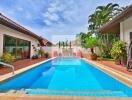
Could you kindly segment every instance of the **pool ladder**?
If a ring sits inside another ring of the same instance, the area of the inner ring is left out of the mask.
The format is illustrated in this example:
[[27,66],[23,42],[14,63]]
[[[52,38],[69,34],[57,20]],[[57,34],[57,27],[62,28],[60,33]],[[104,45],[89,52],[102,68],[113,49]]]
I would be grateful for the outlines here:
[[15,71],[15,67],[13,65],[5,63],[0,61],[0,65],[4,65],[4,67],[8,67],[12,69],[12,70],[13,75]]

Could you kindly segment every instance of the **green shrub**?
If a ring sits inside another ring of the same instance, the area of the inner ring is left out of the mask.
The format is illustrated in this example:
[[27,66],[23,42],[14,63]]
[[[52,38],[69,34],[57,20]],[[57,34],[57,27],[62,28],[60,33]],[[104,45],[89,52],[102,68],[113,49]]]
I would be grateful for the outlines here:
[[45,52],[44,56],[45,54],[45,58],[48,58],[49,57],[49,53],[47,52]]
[[100,55],[101,58],[110,58],[111,60],[111,54],[109,53],[102,52]]
[[43,57],[45,56],[45,53],[43,49],[42,48],[39,50],[39,54]]
[[118,41],[114,43],[111,50],[111,55],[114,59],[115,60],[122,60],[126,58],[127,57],[126,44],[126,43],[122,41]]
[[9,53],[7,53],[3,54],[3,56],[1,58],[3,62],[11,64],[12,63],[15,61],[15,57],[13,56]]

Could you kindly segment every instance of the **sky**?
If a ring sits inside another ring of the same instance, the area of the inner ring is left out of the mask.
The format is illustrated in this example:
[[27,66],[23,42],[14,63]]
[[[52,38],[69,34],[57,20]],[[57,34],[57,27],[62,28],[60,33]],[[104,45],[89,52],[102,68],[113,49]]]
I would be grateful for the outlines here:
[[[87,26],[88,28],[88,16],[94,12],[97,6],[107,5],[109,3],[117,3],[121,6],[127,6],[131,4],[132,4],[132,0],[0,0],[0,13],[4,14],[4,15],[21,25],[30,30],[38,35],[43,37],[53,42],[69,39],[70,40],[75,39],[70,37],[75,37],[75,35],[81,32],[86,32],[88,31]],[[58,38],[55,37],[57,36]],[[62,38],[63,36],[63,40]]]

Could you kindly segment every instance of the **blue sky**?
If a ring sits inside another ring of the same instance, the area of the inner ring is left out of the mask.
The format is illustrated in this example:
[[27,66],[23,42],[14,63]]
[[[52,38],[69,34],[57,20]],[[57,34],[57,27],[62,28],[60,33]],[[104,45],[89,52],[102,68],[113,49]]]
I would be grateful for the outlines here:
[[[54,37],[54,35],[67,35],[66,39],[67,38],[71,36],[69,35],[74,35],[81,32],[86,32],[87,30],[87,26],[88,16],[93,13],[97,6],[109,4],[107,3],[117,3],[121,6],[126,6],[132,4],[132,0],[0,0],[0,12],[25,27],[29,29],[37,34],[46,38],[50,40],[52,40],[52,37]],[[57,40],[55,38],[54,42],[55,41],[59,40],[59,37]]]

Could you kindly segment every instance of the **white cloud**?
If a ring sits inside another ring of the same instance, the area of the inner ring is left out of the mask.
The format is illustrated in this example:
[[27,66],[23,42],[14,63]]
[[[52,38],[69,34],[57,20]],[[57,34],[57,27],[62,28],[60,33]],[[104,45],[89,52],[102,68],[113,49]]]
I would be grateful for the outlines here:
[[127,1],[119,0],[76,0],[25,0],[24,2],[21,0],[16,0],[15,2],[12,0],[10,0],[10,3],[8,7],[5,0],[1,0],[0,5],[0,12],[4,13],[6,16],[14,20],[22,25],[27,27],[31,30],[39,35],[40,35],[49,39],[50,39],[51,36],[55,34],[76,34],[80,32],[86,32],[87,30],[87,26],[88,16],[93,13],[96,7],[101,5],[105,5],[109,3],[109,2],[118,3],[122,6],[125,6],[129,4],[132,4],[132,0],[125,0]]
[[63,4],[60,4],[56,2],[50,4],[48,9],[47,10],[48,12],[53,13],[60,12],[64,10],[65,8]]
[[60,21],[60,17],[58,13],[58,12],[62,12],[64,10],[65,6],[60,3],[59,0],[55,0],[54,2],[50,3],[48,8],[46,9],[48,10],[41,15],[44,17],[44,23],[46,19],[46,21],[54,22],[52,23],[56,22],[59,22]]
[[52,25],[52,22],[48,20],[44,20],[44,23],[47,23],[45,24],[49,26]]
[[47,12],[43,14],[44,19],[46,19],[52,21],[58,21],[59,20],[59,16],[55,13],[51,13]]

